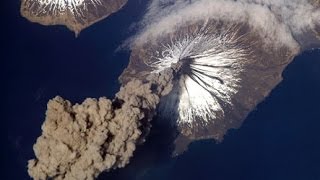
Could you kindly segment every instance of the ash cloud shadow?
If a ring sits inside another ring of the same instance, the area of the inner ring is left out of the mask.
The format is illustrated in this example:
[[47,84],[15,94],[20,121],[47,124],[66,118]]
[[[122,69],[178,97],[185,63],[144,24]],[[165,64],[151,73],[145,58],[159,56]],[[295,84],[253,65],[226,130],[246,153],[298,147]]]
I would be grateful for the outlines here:
[[176,137],[177,133],[176,127],[172,126],[171,124],[167,123],[169,120],[162,117],[156,116],[152,122],[152,128],[149,135],[146,140],[146,142],[139,146],[137,146],[137,150],[135,151],[130,163],[126,167],[122,169],[117,169],[110,172],[101,173],[97,180],[110,179],[118,180],[129,179],[138,179],[146,175],[149,171],[158,166],[165,165],[168,161],[172,160],[172,154],[174,150],[174,141]]

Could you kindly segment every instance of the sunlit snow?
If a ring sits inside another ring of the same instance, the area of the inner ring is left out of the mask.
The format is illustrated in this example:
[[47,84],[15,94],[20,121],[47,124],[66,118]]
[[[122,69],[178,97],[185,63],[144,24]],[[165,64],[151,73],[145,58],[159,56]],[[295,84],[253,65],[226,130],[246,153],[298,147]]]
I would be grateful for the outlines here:
[[[171,111],[177,110],[177,123],[185,123],[191,126],[195,120],[202,120],[202,123],[214,122],[219,114],[224,115],[223,104],[232,104],[232,96],[236,94],[240,86],[241,79],[240,75],[246,60],[244,56],[248,53],[245,48],[237,45],[237,43],[246,36],[236,36],[238,26],[231,26],[225,29],[223,33],[207,33],[214,27],[204,24],[201,30],[191,36],[187,34],[182,35],[175,39],[172,39],[170,43],[162,45],[162,51],[155,54],[158,54],[151,59],[149,65],[154,68],[153,73],[158,73],[170,67],[174,64],[178,64],[181,73],[178,84],[179,94],[177,99],[169,98],[169,101],[178,101],[176,102],[167,102],[167,105],[176,107],[170,107]],[[164,107],[167,109],[168,112],[168,107]]]

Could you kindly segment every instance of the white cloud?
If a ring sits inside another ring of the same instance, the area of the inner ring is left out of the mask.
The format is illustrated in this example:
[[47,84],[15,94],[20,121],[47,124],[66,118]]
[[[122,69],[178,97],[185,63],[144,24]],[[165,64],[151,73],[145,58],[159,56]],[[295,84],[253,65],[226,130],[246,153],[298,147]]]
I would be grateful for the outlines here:
[[175,31],[179,27],[188,23],[206,19],[213,19],[234,22],[242,22],[247,23],[266,40],[266,43],[285,45],[293,48],[298,47],[294,37],[304,35],[302,34],[315,28],[315,23],[320,24],[320,10],[311,5],[308,0],[237,0],[239,1],[230,0],[152,0],[149,5],[148,11],[141,23],[143,29],[136,38],[136,43],[143,42],[154,39],[161,35]]

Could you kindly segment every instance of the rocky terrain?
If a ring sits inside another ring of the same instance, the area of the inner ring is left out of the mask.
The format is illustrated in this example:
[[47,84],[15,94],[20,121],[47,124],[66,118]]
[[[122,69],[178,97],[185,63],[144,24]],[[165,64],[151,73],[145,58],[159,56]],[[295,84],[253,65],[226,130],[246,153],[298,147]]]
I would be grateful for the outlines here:
[[[293,48],[282,45],[275,48],[265,42],[258,33],[246,24],[232,23],[211,20],[207,22],[202,21],[180,27],[175,31],[167,34],[161,35],[156,39],[134,46],[132,51],[129,65],[120,78],[123,83],[129,82],[133,78],[144,79],[149,73],[156,73],[158,69],[179,65],[180,69],[173,82],[173,90],[167,95],[162,98],[157,114],[163,119],[170,119],[173,126],[177,128],[178,135],[175,142],[175,153],[179,154],[185,150],[190,142],[201,139],[214,139],[220,143],[229,129],[239,128],[246,117],[271,91],[282,79],[282,73],[284,69],[300,51],[298,47]],[[164,60],[169,60],[168,64],[161,64]],[[185,58],[194,58],[191,62]],[[212,38],[199,39],[204,36]],[[187,42],[186,37],[193,40]],[[205,53],[213,49],[211,53]],[[193,83],[189,84],[190,78]]]
[[65,25],[69,29],[74,32],[76,36],[84,29],[97,22],[107,17],[111,14],[118,11],[120,9],[127,3],[127,0],[48,0],[21,0],[21,15],[29,20],[29,21],[39,23],[43,25]]

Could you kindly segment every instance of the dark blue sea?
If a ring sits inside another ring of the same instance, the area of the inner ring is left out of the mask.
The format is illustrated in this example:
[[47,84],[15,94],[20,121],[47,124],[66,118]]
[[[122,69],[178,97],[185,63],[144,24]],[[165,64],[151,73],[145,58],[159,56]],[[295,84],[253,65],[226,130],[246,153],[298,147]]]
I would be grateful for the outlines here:
[[[4,139],[1,149],[1,160],[2,164],[0,178],[6,180],[24,180],[29,179],[27,172],[27,160],[34,157],[32,147],[36,139],[41,133],[40,127],[44,120],[47,101],[55,96],[59,95],[74,102],[81,102],[87,97],[96,97],[105,96],[112,98],[119,88],[118,77],[127,65],[129,58],[129,51],[116,51],[120,44],[135,32],[132,23],[137,22],[144,12],[147,0],[130,1],[121,11],[83,31],[78,38],[74,38],[74,34],[62,26],[46,27],[31,23],[19,15],[19,1],[13,0],[7,2],[3,11],[5,15],[2,25],[2,31],[1,86],[2,101],[1,106],[2,122],[1,126]],[[125,168],[102,174],[98,179],[135,180],[168,180],[172,179],[199,180],[320,180],[320,50],[312,50],[299,55],[286,69],[283,74],[284,79],[272,92],[249,116],[240,129],[230,131],[223,142],[218,144],[210,140],[196,142],[191,144],[188,151],[177,157],[171,157],[170,146],[162,127],[155,125],[146,144],[138,148],[130,164]]]

